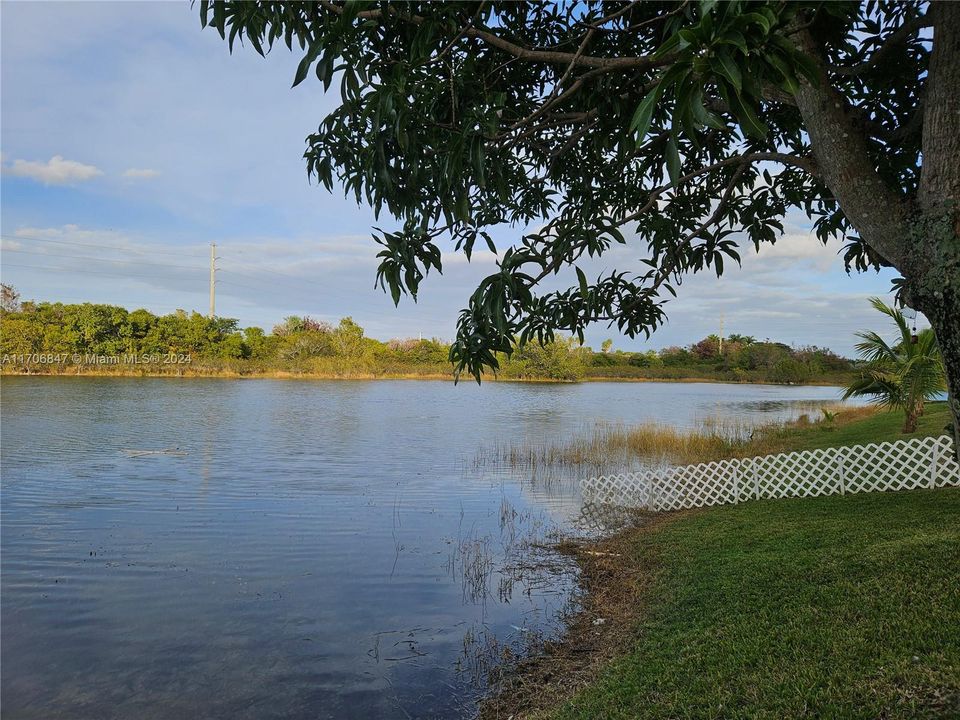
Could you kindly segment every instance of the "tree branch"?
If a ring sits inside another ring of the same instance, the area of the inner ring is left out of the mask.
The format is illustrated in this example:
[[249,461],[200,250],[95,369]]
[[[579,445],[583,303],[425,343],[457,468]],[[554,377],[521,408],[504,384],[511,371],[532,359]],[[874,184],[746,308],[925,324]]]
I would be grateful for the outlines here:
[[652,190],[647,203],[637,211],[617,221],[619,225],[634,221],[650,209],[662,193],[686,183],[703,175],[734,164],[748,164],[753,162],[766,161],[775,162],[800,168],[815,177],[820,177],[817,165],[812,159],[778,152],[759,152],[733,156],[704,167],[698,169],[680,177],[675,183],[669,183]]
[[[707,221],[697,229],[683,238],[682,242],[687,243],[717,221],[722,213],[740,177],[748,165],[754,162],[765,161],[778,162],[798,167],[817,177],[816,164],[810,159],[777,152],[762,152],[733,156],[683,175],[674,183],[669,183],[653,189],[643,206],[629,215],[615,221],[614,224],[619,227],[637,219],[654,208],[661,195],[666,191],[714,171],[733,165],[740,165],[728,183],[717,207]],[[561,257],[548,264],[529,282],[529,287],[535,286],[543,279],[560,268],[564,261]],[[666,278],[656,279],[652,288],[656,289]],[[672,272],[673,264],[666,268],[667,275]]]
[[843,76],[853,76],[861,74],[871,69],[885,57],[896,47],[907,41],[911,35],[923,28],[932,26],[933,22],[928,16],[924,15],[909,20],[891,34],[887,38],[868,60],[853,66],[828,66],[827,69],[832,73]]
[[[623,57],[614,58],[583,55],[569,52],[534,50],[504,39],[487,29],[468,27],[464,35],[482,40],[486,44],[519,59],[550,64],[572,65],[576,67],[588,67],[610,71],[630,68],[649,69],[669,65],[676,60],[678,54],[672,53],[655,58],[651,56]],[[416,25],[421,24],[427,19],[419,15],[402,16],[393,8],[386,9],[401,19]],[[329,0],[320,0],[320,6],[340,16],[345,12],[344,8]],[[363,19],[380,19],[384,12],[379,9],[359,12],[356,17]]]
[[887,262],[898,267],[903,263],[907,221],[909,209],[903,197],[887,185],[874,167],[864,133],[858,125],[857,115],[842,96],[830,85],[821,50],[808,29],[796,34],[800,49],[818,65],[819,79],[815,84],[803,79],[796,93],[797,104],[811,141],[813,152],[820,170],[820,177],[843,209],[845,216],[869,246]]

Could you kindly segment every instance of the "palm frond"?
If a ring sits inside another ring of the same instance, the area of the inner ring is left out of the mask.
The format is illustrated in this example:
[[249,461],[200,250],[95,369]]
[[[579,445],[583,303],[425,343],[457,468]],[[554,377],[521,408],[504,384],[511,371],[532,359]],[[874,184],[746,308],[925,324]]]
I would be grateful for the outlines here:
[[872,403],[892,409],[899,408],[912,412],[945,389],[945,368],[935,335],[930,328],[916,334],[915,342],[902,311],[886,306],[880,298],[873,298],[869,301],[874,308],[893,319],[900,337],[894,345],[873,331],[863,331],[856,334],[862,341],[855,346],[861,359],[866,362],[859,377],[849,384],[843,398],[865,397]]

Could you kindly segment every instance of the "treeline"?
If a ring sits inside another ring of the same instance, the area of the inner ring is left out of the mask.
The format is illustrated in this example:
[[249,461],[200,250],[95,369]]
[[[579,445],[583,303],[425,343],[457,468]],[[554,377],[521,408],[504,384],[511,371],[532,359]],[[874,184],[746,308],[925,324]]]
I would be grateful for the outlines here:
[[[45,370],[56,371],[56,365],[92,364],[130,366],[135,358],[146,358],[139,372],[162,370],[196,374],[219,372],[250,374],[280,371],[305,374],[358,375],[412,374],[420,375],[451,374],[447,345],[437,340],[393,340],[385,343],[365,336],[362,328],[348,317],[333,325],[306,317],[289,317],[268,333],[258,327],[239,328],[237,320],[181,311],[161,316],[142,309],[131,311],[113,305],[22,302],[0,315],[0,350],[5,366],[26,369],[28,364],[49,366]],[[155,357],[178,357],[179,362],[152,362]],[[66,363],[49,362],[49,355],[66,357]],[[98,357],[121,359],[115,363],[95,361]],[[167,369],[150,365],[171,365]]]
[[854,363],[826,349],[814,346],[795,348],[779,342],[757,340],[751,336],[733,334],[723,340],[715,334],[685,347],[672,346],[661,350],[638,353],[611,351],[607,340],[603,353],[592,353],[590,375],[600,377],[667,379],[697,378],[739,382],[806,383],[814,382],[842,384],[850,378],[854,370]]
[[[79,366],[113,365],[113,372],[176,372],[180,374],[259,374],[286,373],[325,376],[450,376],[449,344],[437,339],[396,339],[384,342],[365,336],[363,329],[348,316],[335,325],[306,317],[290,316],[267,333],[259,327],[240,328],[236,320],[180,311],[160,316],[143,309],[131,311],[113,305],[33,302],[4,302],[0,315],[0,353],[5,371],[76,372]],[[599,353],[570,339],[559,339],[544,347],[529,345],[501,359],[500,378],[575,381],[590,378],[682,379],[695,378],[738,381],[794,383],[836,380],[851,369],[850,362],[822,348],[793,349],[785,345],[735,335],[722,341],[714,335],[690,346],[640,353],[613,351],[608,340]],[[177,362],[164,362],[170,356]]]

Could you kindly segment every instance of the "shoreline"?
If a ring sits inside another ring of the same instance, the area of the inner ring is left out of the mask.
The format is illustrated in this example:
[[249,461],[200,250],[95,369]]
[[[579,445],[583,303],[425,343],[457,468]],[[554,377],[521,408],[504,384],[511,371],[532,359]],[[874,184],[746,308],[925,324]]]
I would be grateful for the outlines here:
[[[763,500],[658,513],[633,509],[632,523],[598,539],[567,539],[550,546],[550,550],[574,559],[578,568],[579,603],[557,638],[545,644],[540,652],[502,669],[492,678],[489,695],[480,702],[478,720],[605,717],[598,705],[623,701],[611,688],[622,687],[636,666],[660,662],[676,684],[674,691],[684,691],[685,715],[703,708],[703,699],[684,678],[691,677],[673,652],[659,650],[671,644],[672,635],[651,641],[650,634],[670,628],[686,643],[687,617],[668,627],[662,618],[671,617],[673,598],[681,595],[704,603],[693,608],[715,623],[707,629],[726,640],[729,652],[751,658],[751,641],[740,641],[742,629],[728,630],[725,607],[742,614],[744,627],[750,626],[756,612],[776,610],[762,606],[744,611],[739,605],[744,601],[737,583],[722,585],[730,574],[777,552],[795,540],[805,549],[811,533],[838,532],[832,543],[810,552],[813,571],[791,570],[786,586],[789,597],[804,590],[802,578],[815,577],[819,553],[836,554],[825,562],[830,576],[842,584],[846,574],[835,569],[852,560],[845,549],[850,540],[842,533],[862,515],[854,507],[873,510],[926,504],[960,489],[942,488]],[[911,436],[900,433],[899,414],[875,412],[832,426],[794,424],[787,451],[865,443],[864,433],[874,442],[937,434],[947,411],[944,403],[931,403],[923,426]],[[790,552],[758,573],[765,583],[794,559]],[[713,659],[715,672],[737,678],[742,667],[721,657]],[[880,519],[893,524],[902,512],[897,509],[863,521],[871,534]],[[717,578],[703,581],[707,590],[696,588],[700,571],[716,569]],[[861,629],[869,639],[885,621],[876,617]],[[659,693],[659,681],[651,678],[643,702]],[[740,552],[740,559],[727,569],[724,552]],[[879,538],[877,553],[896,545],[891,538]],[[822,512],[835,513],[835,522],[820,526]],[[673,717],[677,708],[663,709],[650,717]],[[820,680],[825,686],[836,680],[828,668]],[[801,604],[800,609],[819,617],[817,606]],[[675,550],[676,538],[688,539],[686,550]],[[769,516],[784,517],[771,533]],[[922,591],[907,584],[905,597]],[[719,598],[701,601],[718,587]],[[796,648],[788,642],[780,651],[789,654]],[[733,679],[717,682],[718,692]],[[684,564],[699,571],[677,571]],[[809,639],[813,647],[823,640]],[[858,542],[865,536],[853,533]],[[889,561],[896,568],[896,556]]]
[[660,514],[637,511],[633,523],[609,536],[590,540],[563,540],[549,547],[552,551],[573,558],[578,565],[579,607],[568,621],[559,637],[545,644],[540,652],[498,672],[491,686],[491,693],[480,702],[478,720],[501,720],[508,718],[542,717],[596,682],[611,663],[625,656],[640,633],[640,625],[651,599],[648,591],[658,573],[659,565],[647,562],[636,563],[624,559],[630,552],[631,546],[679,519],[703,512],[700,508]]
[[[0,378],[11,377],[59,377],[132,378],[166,378],[183,380],[196,379],[253,380],[271,379],[290,380],[355,381],[410,380],[454,382],[453,375],[408,373],[365,373],[347,374],[298,372],[279,370],[248,373],[222,370],[176,373],[178,372],[124,371],[84,369],[79,371],[59,372],[31,372],[3,369],[0,373]],[[729,380],[700,377],[654,378],[604,376],[587,376],[574,380],[543,378],[510,378],[492,375],[483,377],[484,382],[575,385],[582,383],[677,383],[743,385],[765,385],[779,387],[839,387],[843,383],[839,380],[816,380],[799,383],[778,383],[770,381],[748,380]],[[461,378],[460,382],[469,383],[475,382],[472,377]]]
[[[598,541],[560,543],[555,551],[574,556],[580,569],[581,604],[558,639],[545,644],[542,652],[505,669],[492,679],[490,695],[480,702],[478,720],[594,720],[598,718],[710,717],[715,708],[736,707],[749,717],[920,718],[955,717],[960,704],[960,638],[949,631],[958,622],[958,606],[946,602],[958,568],[960,487],[895,491],[755,501],[639,517],[636,524]],[[802,686],[784,681],[784,666],[804,679]],[[885,602],[874,602],[877,586],[885,587]],[[849,548],[862,545],[871,562]]]

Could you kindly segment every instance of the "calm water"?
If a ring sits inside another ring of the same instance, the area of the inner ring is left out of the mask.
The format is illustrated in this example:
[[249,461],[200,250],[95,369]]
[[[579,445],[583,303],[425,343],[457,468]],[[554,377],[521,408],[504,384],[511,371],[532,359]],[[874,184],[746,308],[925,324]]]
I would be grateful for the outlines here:
[[[575,582],[569,567],[557,562],[547,574],[528,575],[512,567],[525,539],[570,526],[579,511],[574,482],[537,483],[503,468],[476,468],[472,460],[482,444],[563,438],[601,422],[661,421],[687,426],[708,417],[729,416],[760,422],[810,411],[802,401],[835,401],[837,389],[695,384],[460,385],[438,382],[357,382],[54,378],[6,378],[2,385],[2,692],[4,718],[422,718],[470,716],[490,655],[524,651],[539,634],[555,632]],[[132,456],[125,450],[174,448],[185,455]]]

